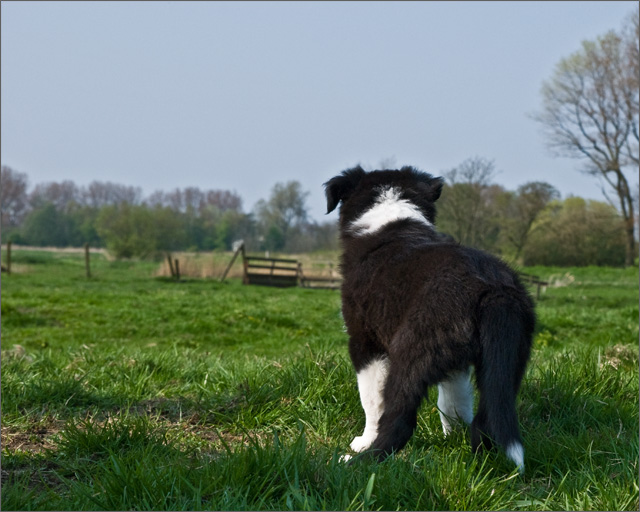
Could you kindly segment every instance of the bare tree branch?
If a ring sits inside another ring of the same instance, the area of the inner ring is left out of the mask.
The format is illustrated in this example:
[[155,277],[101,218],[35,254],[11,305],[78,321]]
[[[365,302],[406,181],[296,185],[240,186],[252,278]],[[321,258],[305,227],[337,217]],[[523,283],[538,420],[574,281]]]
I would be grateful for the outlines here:
[[[639,58],[638,29],[638,9],[636,9],[620,32],[611,31],[594,41],[583,41],[581,50],[559,62],[550,80],[544,83],[542,89],[543,111],[533,117],[542,125],[549,146],[557,156],[565,156],[581,159],[586,162],[584,172],[601,178],[618,197],[618,207],[623,215],[627,237],[626,264],[632,264],[636,254],[634,202],[625,172],[632,172],[637,175],[639,159],[638,154],[638,116],[639,90],[638,65]],[[603,187],[603,193],[610,202],[609,196]]]

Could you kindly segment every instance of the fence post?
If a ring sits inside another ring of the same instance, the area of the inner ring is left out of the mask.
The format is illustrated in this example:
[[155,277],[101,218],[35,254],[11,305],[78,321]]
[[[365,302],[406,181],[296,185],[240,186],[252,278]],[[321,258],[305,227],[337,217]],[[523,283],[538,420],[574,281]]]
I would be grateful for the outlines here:
[[175,277],[175,272],[174,270],[173,261],[170,253],[167,253],[167,260],[168,262],[171,275],[171,277]]
[[244,244],[241,247],[241,252],[243,263],[243,282],[244,286],[249,284],[248,269],[248,263],[246,259],[246,256]]
[[304,277],[302,267],[302,262],[299,261],[297,264],[297,274],[298,282],[299,286],[304,287]]
[[238,255],[241,251],[241,249],[244,255],[244,242],[242,242],[242,243],[235,252],[230,262],[226,268],[221,278],[220,277],[220,282],[223,282],[236,259]]
[[91,277],[90,266],[90,256],[89,245],[90,244],[86,243],[84,244],[85,256],[86,277],[89,278]]
[[11,272],[11,258],[12,242],[8,240],[7,245],[7,273],[10,274]]
[[175,272],[176,272],[175,276],[178,281],[180,280],[180,273],[179,260],[177,259],[175,259]]

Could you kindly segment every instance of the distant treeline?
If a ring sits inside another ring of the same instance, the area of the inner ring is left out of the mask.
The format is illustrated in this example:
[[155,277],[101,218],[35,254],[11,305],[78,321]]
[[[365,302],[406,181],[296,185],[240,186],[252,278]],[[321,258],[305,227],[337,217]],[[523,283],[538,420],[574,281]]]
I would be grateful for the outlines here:
[[87,242],[94,247],[107,247],[117,258],[154,257],[166,252],[181,250],[230,250],[235,240],[242,239],[251,250],[302,252],[337,248],[337,227],[332,223],[318,224],[309,218],[306,202],[308,195],[297,181],[275,184],[268,199],[259,201],[250,213],[244,212],[242,199],[236,192],[225,190],[206,190],[190,187],[169,192],[157,191],[145,198],[140,188],[107,182],[94,181],[87,186],[79,186],[71,181],[53,182],[38,184],[29,192],[27,175],[3,166],[1,172],[2,241],[34,246],[81,246]]
[[[244,211],[241,197],[237,193],[226,190],[202,190],[192,187],[166,192],[158,191],[145,198],[140,188],[96,181],[83,188],[70,181],[38,184],[29,192],[27,175],[2,166],[0,186],[2,222],[2,241],[35,246],[80,246],[87,243],[95,247],[105,247],[118,258],[157,257],[167,252],[181,250],[230,250],[235,240],[242,239],[251,251],[306,252],[338,249],[337,222],[318,223],[309,218],[306,201],[308,194],[297,181],[275,184],[268,198],[259,201],[249,213]],[[563,199],[554,187],[544,182],[529,182],[512,191],[494,183],[495,168],[492,161],[476,157],[443,174],[447,182],[438,206],[437,227],[462,243],[477,247],[527,265],[623,265],[625,260],[625,236],[623,220],[616,209],[608,203],[574,197]]]

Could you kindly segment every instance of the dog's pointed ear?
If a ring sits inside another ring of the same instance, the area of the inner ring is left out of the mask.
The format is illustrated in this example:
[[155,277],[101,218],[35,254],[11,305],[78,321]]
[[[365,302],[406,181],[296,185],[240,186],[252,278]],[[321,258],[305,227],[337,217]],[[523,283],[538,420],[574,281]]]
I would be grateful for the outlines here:
[[356,188],[362,178],[366,173],[359,165],[357,167],[343,171],[341,174],[333,178],[324,184],[327,203],[327,214],[333,211],[337,206],[340,201],[345,202]]
[[429,184],[429,199],[434,203],[441,195],[444,183],[444,179],[442,177],[438,177],[432,179]]

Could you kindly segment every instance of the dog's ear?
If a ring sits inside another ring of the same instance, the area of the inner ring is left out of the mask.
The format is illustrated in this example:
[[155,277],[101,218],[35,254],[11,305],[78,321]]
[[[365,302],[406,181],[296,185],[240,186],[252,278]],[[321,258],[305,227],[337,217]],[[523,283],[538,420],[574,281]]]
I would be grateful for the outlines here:
[[442,192],[443,187],[444,183],[444,179],[442,177],[438,177],[430,180],[429,187],[429,191],[428,196],[431,201],[434,202],[439,198]]
[[362,178],[367,173],[359,166],[346,170],[339,175],[333,178],[324,184],[327,203],[327,214],[333,211],[337,206],[340,201],[346,201],[356,188]]

